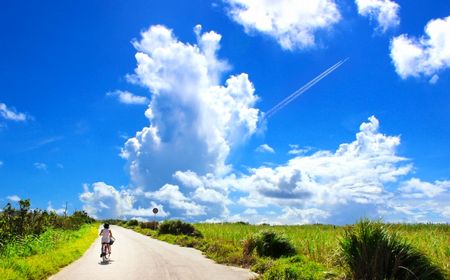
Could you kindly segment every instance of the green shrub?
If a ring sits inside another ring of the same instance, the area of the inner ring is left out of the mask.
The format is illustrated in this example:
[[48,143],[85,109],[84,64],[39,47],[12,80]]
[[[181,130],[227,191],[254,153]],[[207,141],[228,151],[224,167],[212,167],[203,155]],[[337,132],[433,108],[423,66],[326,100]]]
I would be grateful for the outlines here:
[[148,222],[142,222],[139,224],[141,228],[145,229],[149,229],[156,230],[158,229],[159,223],[156,221],[152,221]]
[[389,233],[385,227],[379,222],[374,222],[364,219],[359,222],[356,226],[346,231],[340,242],[340,253],[342,260],[347,267],[349,273],[352,279],[371,279],[375,280],[394,279],[425,279],[442,280],[446,279],[443,270],[431,262],[429,258],[414,248],[402,239],[396,234]]
[[263,275],[263,280],[295,280],[299,279],[306,280],[315,280],[326,279],[327,274],[326,274],[324,266],[309,260],[304,257],[298,256],[287,258],[282,258],[276,261],[267,269]]
[[291,256],[297,253],[294,247],[286,237],[277,233],[273,231],[262,231],[257,234],[249,237],[243,242],[243,255],[250,255],[255,248],[258,256],[263,257],[267,257],[278,258],[282,256]]
[[247,238],[242,241],[243,255],[245,257],[251,256],[253,254],[254,250],[256,247],[256,242],[255,235],[249,235]]
[[18,201],[19,209],[16,209],[11,203],[7,203],[6,205],[0,213],[0,254],[4,247],[8,244],[16,241],[21,242],[21,240],[38,236],[51,228],[55,229],[72,230],[78,230],[82,225],[92,223],[95,221],[93,218],[89,217],[87,213],[83,211],[76,211],[71,215],[58,215],[53,211],[50,212],[37,209],[31,210],[31,204],[29,199]]
[[206,246],[205,251],[207,255],[224,256],[225,256],[234,251],[234,247],[231,244],[225,243],[218,241],[213,241],[211,242],[206,244]]
[[139,224],[140,223],[136,220],[132,219],[133,220],[129,220],[127,223],[127,226],[138,226]]
[[257,259],[255,264],[251,267],[251,270],[257,273],[262,275],[274,265],[274,260],[271,258],[266,258],[262,257],[264,258],[259,258]]
[[183,222],[179,220],[168,220],[170,221],[165,221],[159,225],[158,232],[158,234],[165,234],[182,235],[180,234],[188,235],[196,237],[202,237],[201,233],[197,230],[196,230],[194,226],[188,223]]

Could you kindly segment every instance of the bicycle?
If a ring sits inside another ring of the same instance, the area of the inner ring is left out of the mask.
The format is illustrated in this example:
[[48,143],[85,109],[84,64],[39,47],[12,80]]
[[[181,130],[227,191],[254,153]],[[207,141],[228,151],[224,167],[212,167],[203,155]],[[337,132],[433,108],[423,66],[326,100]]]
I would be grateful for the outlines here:
[[108,261],[110,257],[111,251],[109,250],[108,252],[108,245],[110,245],[110,246],[114,243],[115,239],[116,238],[111,237],[109,243],[102,243],[101,252],[101,253],[100,257],[102,258],[102,262],[104,263],[108,262]]

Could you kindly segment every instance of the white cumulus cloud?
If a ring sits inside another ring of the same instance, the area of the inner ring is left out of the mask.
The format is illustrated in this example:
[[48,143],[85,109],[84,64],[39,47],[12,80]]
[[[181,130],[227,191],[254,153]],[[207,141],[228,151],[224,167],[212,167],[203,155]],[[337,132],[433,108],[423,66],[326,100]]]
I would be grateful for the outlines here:
[[145,197],[159,201],[169,205],[169,207],[183,211],[182,215],[189,216],[193,216],[204,215],[205,213],[204,207],[195,203],[188,198],[180,191],[178,186],[169,184],[166,184],[158,190],[153,192],[149,192],[145,193]]
[[[397,149],[400,144],[400,137],[386,135],[379,132],[379,120],[373,116],[366,122],[362,123],[354,141],[342,144],[334,151],[319,150],[311,154],[298,153],[285,163],[272,167],[258,167],[250,169],[245,173],[213,174],[215,173],[199,174],[191,170],[174,172],[173,177],[177,184],[167,183],[154,190],[136,189],[126,189],[118,190],[101,182],[93,184],[91,192],[87,185],[84,192],[80,197],[84,203],[86,211],[95,217],[150,217],[152,207],[163,209],[166,216],[187,219],[193,221],[245,221],[253,223],[287,224],[322,223],[344,224],[353,222],[364,216],[375,218],[381,217],[386,221],[394,222],[398,221],[409,222],[446,221],[450,218],[448,204],[450,197],[450,181],[427,182],[417,178],[406,179],[413,169],[411,161],[397,154]],[[232,210],[237,207],[242,210]]]
[[347,144],[342,144],[335,152],[325,151],[319,151],[309,156],[296,156],[285,164],[274,168],[264,167],[256,168],[251,170],[251,175],[241,179],[244,189],[248,190],[251,196],[255,196],[258,200],[281,205],[322,205],[345,204],[352,202],[364,204],[369,203],[375,203],[380,201],[385,191],[384,184],[396,181],[398,177],[407,174],[412,166],[403,163],[405,159],[396,155],[396,149],[400,142],[399,137],[384,135],[378,132],[379,122],[375,117],[371,117],[368,122],[362,124],[356,136],[356,140]]
[[[264,222],[297,224],[319,222],[344,223],[355,220],[364,215],[378,217],[380,209],[384,209],[386,202],[391,200],[394,194],[389,190],[389,186],[399,184],[403,177],[411,172],[412,164],[405,158],[397,155],[397,148],[400,144],[400,138],[396,136],[388,136],[379,132],[379,120],[372,116],[368,122],[362,123],[354,141],[349,143],[342,143],[335,152],[322,150],[309,155],[301,154],[296,155],[286,163],[273,167],[259,167],[250,169],[250,175],[243,174],[239,176],[232,174],[224,178],[220,178],[215,181],[212,177],[202,176],[196,176],[192,173],[181,178],[186,182],[195,185],[220,187],[229,191],[237,190],[242,194],[233,202],[252,209],[259,209],[257,214],[247,215],[241,214],[237,216],[225,217],[225,220],[244,220],[256,223]],[[274,209],[279,212],[272,214],[268,214],[267,209]]]
[[400,23],[400,19],[398,14],[400,7],[395,1],[387,0],[356,0],[355,2],[357,6],[359,14],[363,16],[368,17],[372,20],[376,20],[380,31],[385,32],[390,28],[397,27]]
[[450,16],[440,19],[434,19],[428,22],[425,28],[425,35],[419,38],[409,37],[405,33],[392,39],[390,48],[391,48],[390,55],[396,71],[401,78],[405,79],[409,77],[418,77],[422,76],[431,77],[430,83],[436,83],[439,78],[437,74],[441,71],[450,68]]
[[307,148],[301,149],[296,145],[291,145],[290,160],[279,165],[259,166],[245,170],[236,170],[228,160],[230,153],[256,132],[260,112],[254,107],[257,100],[254,87],[245,73],[223,77],[230,68],[226,62],[217,57],[221,36],[215,32],[202,32],[200,25],[195,27],[196,43],[182,42],[176,38],[172,30],[158,24],[141,33],[141,39],[135,41],[137,66],[134,73],[128,76],[129,81],[146,87],[152,95],[145,113],[149,123],[125,142],[120,154],[127,162],[131,179],[130,187],[118,189],[103,182],[86,185],[80,197],[86,211],[97,218],[118,217],[146,219],[152,216],[151,208],[158,207],[162,216],[198,221],[249,221],[253,223],[309,223],[313,222],[344,223],[353,222],[362,216],[377,217],[391,213],[392,220],[429,220],[448,219],[448,210],[444,203],[449,200],[450,193],[447,181],[424,182],[417,178],[407,179],[414,167],[411,161],[397,154],[400,137],[381,134],[379,120],[373,116],[361,124],[354,140],[340,145],[334,151]]
[[444,222],[448,223],[450,220],[449,204],[450,198],[450,181],[441,181],[427,182],[417,178],[412,178],[401,183],[392,199],[388,201],[386,209],[381,211],[386,221],[401,221],[422,223],[427,222]]
[[279,0],[275,1],[269,0],[224,0],[229,6],[229,14],[232,19],[238,23],[244,26],[246,33],[255,31],[272,37],[276,39],[283,49],[291,50],[296,49],[302,49],[314,46],[316,43],[316,33],[327,28],[340,21],[341,15],[334,0]]
[[287,207],[283,209],[283,213],[278,221],[284,224],[306,224],[317,223],[326,219],[331,216],[331,213],[317,208],[305,208],[303,209],[299,208]]
[[[144,219],[146,217],[154,217],[153,208],[159,208],[156,217],[166,217],[170,215],[186,216],[203,214],[203,207],[196,204],[186,197],[179,191],[177,186],[167,184],[157,191],[153,192],[145,192],[140,189],[123,188],[119,190],[113,186],[107,184],[103,182],[97,182],[90,186],[86,184],[83,186],[84,190],[79,197],[83,204],[83,208],[87,213],[96,218],[122,218],[126,219],[139,217]],[[165,208],[174,209],[173,213],[168,211]]]
[[256,131],[259,111],[254,106],[257,99],[254,88],[246,73],[231,76],[225,81],[225,85],[219,84],[220,79],[229,67],[225,61],[219,59],[216,53],[219,48],[221,36],[213,31],[202,33],[200,26],[196,26],[194,30],[197,37],[197,44],[184,43],[178,40],[170,29],[160,25],[156,25],[143,32],[141,40],[135,42],[137,66],[133,75],[129,75],[129,80],[147,87],[152,93],[151,101],[145,114],[150,123],[125,143],[121,155],[127,160],[132,180],[136,185],[154,189],[169,182],[175,172],[191,170],[200,174],[212,173],[222,174],[231,170],[226,160],[232,148],[240,144]]
[[29,118],[28,117],[25,113],[18,112],[13,108],[8,107],[6,104],[2,103],[0,103],[0,116],[6,120],[21,122],[25,121]]
[[169,215],[165,210],[164,206],[153,201],[146,201],[142,204],[143,193],[138,190],[128,189],[123,189],[119,190],[114,187],[103,182],[96,182],[90,186],[86,184],[83,186],[84,190],[79,197],[83,204],[83,210],[95,218],[101,219],[110,218],[123,218],[138,217],[142,218],[149,217],[154,217],[153,208],[158,208],[159,211],[156,217],[165,217]]
[[[141,206],[127,211],[124,215],[130,216],[134,216],[134,218],[139,217],[149,217],[156,218],[154,217],[162,218],[167,217],[170,213],[166,212],[164,206],[161,204],[157,204],[157,203],[153,201],[150,203],[151,207],[147,208]],[[154,215],[153,211],[154,207],[158,209],[158,213]]]
[[442,194],[450,190],[450,181],[436,181],[433,183],[428,182],[424,182],[417,178],[412,178],[404,183],[399,189],[403,196],[407,197],[418,198],[424,198],[422,197],[432,198]]
[[147,97],[143,96],[134,95],[134,94],[128,91],[115,90],[117,91],[109,92],[105,95],[116,97],[120,103],[132,105],[140,105],[147,104],[149,103],[149,99]]
[[95,218],[107,218],[114,217],[116,218],[125,216],[130,211],[133,209],[134,198],[129,190],[118,190],[114,187],[103,182],[97,182],[92,184],[92,190],[90,190],[90,186],[86,184],[83,186],[84,192],[80,196],[80,200],[84,203],[83,210]]

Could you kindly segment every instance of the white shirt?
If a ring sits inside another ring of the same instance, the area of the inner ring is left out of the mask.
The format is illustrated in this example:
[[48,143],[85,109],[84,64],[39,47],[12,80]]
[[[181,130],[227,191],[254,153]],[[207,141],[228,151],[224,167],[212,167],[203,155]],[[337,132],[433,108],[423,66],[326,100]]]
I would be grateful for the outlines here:
[[104,229],[106,228],[102,229],[101,233],[102,235],[102,243],[109,243],[110,241],[110,230],[108,229]]

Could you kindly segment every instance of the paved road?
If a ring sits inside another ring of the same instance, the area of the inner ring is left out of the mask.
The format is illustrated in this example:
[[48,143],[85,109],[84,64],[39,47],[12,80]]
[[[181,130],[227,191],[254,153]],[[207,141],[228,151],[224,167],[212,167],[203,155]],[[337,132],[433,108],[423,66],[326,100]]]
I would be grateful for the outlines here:
[[115,279],[127,280],[142,279],[167,280],[171,279],[188,280],[208,280],[212,279],[223,280],[237,280],[252,279],[255,275],[248,270],[227,266],[217,264],[210,260],[204,257],[200,251],[190,248],[185,248],[170,244],[142,235],[131,230],[116,226],[112,226],[111,230],[116,239],[115,243],[112,247],[112,254],[109,264],[102,264],[100,257],[100,238],[95,242],[79,260],[64,268],[57,274],[49,278],[53,280],[69,279],[72,280],[106,279],[110,280]]

